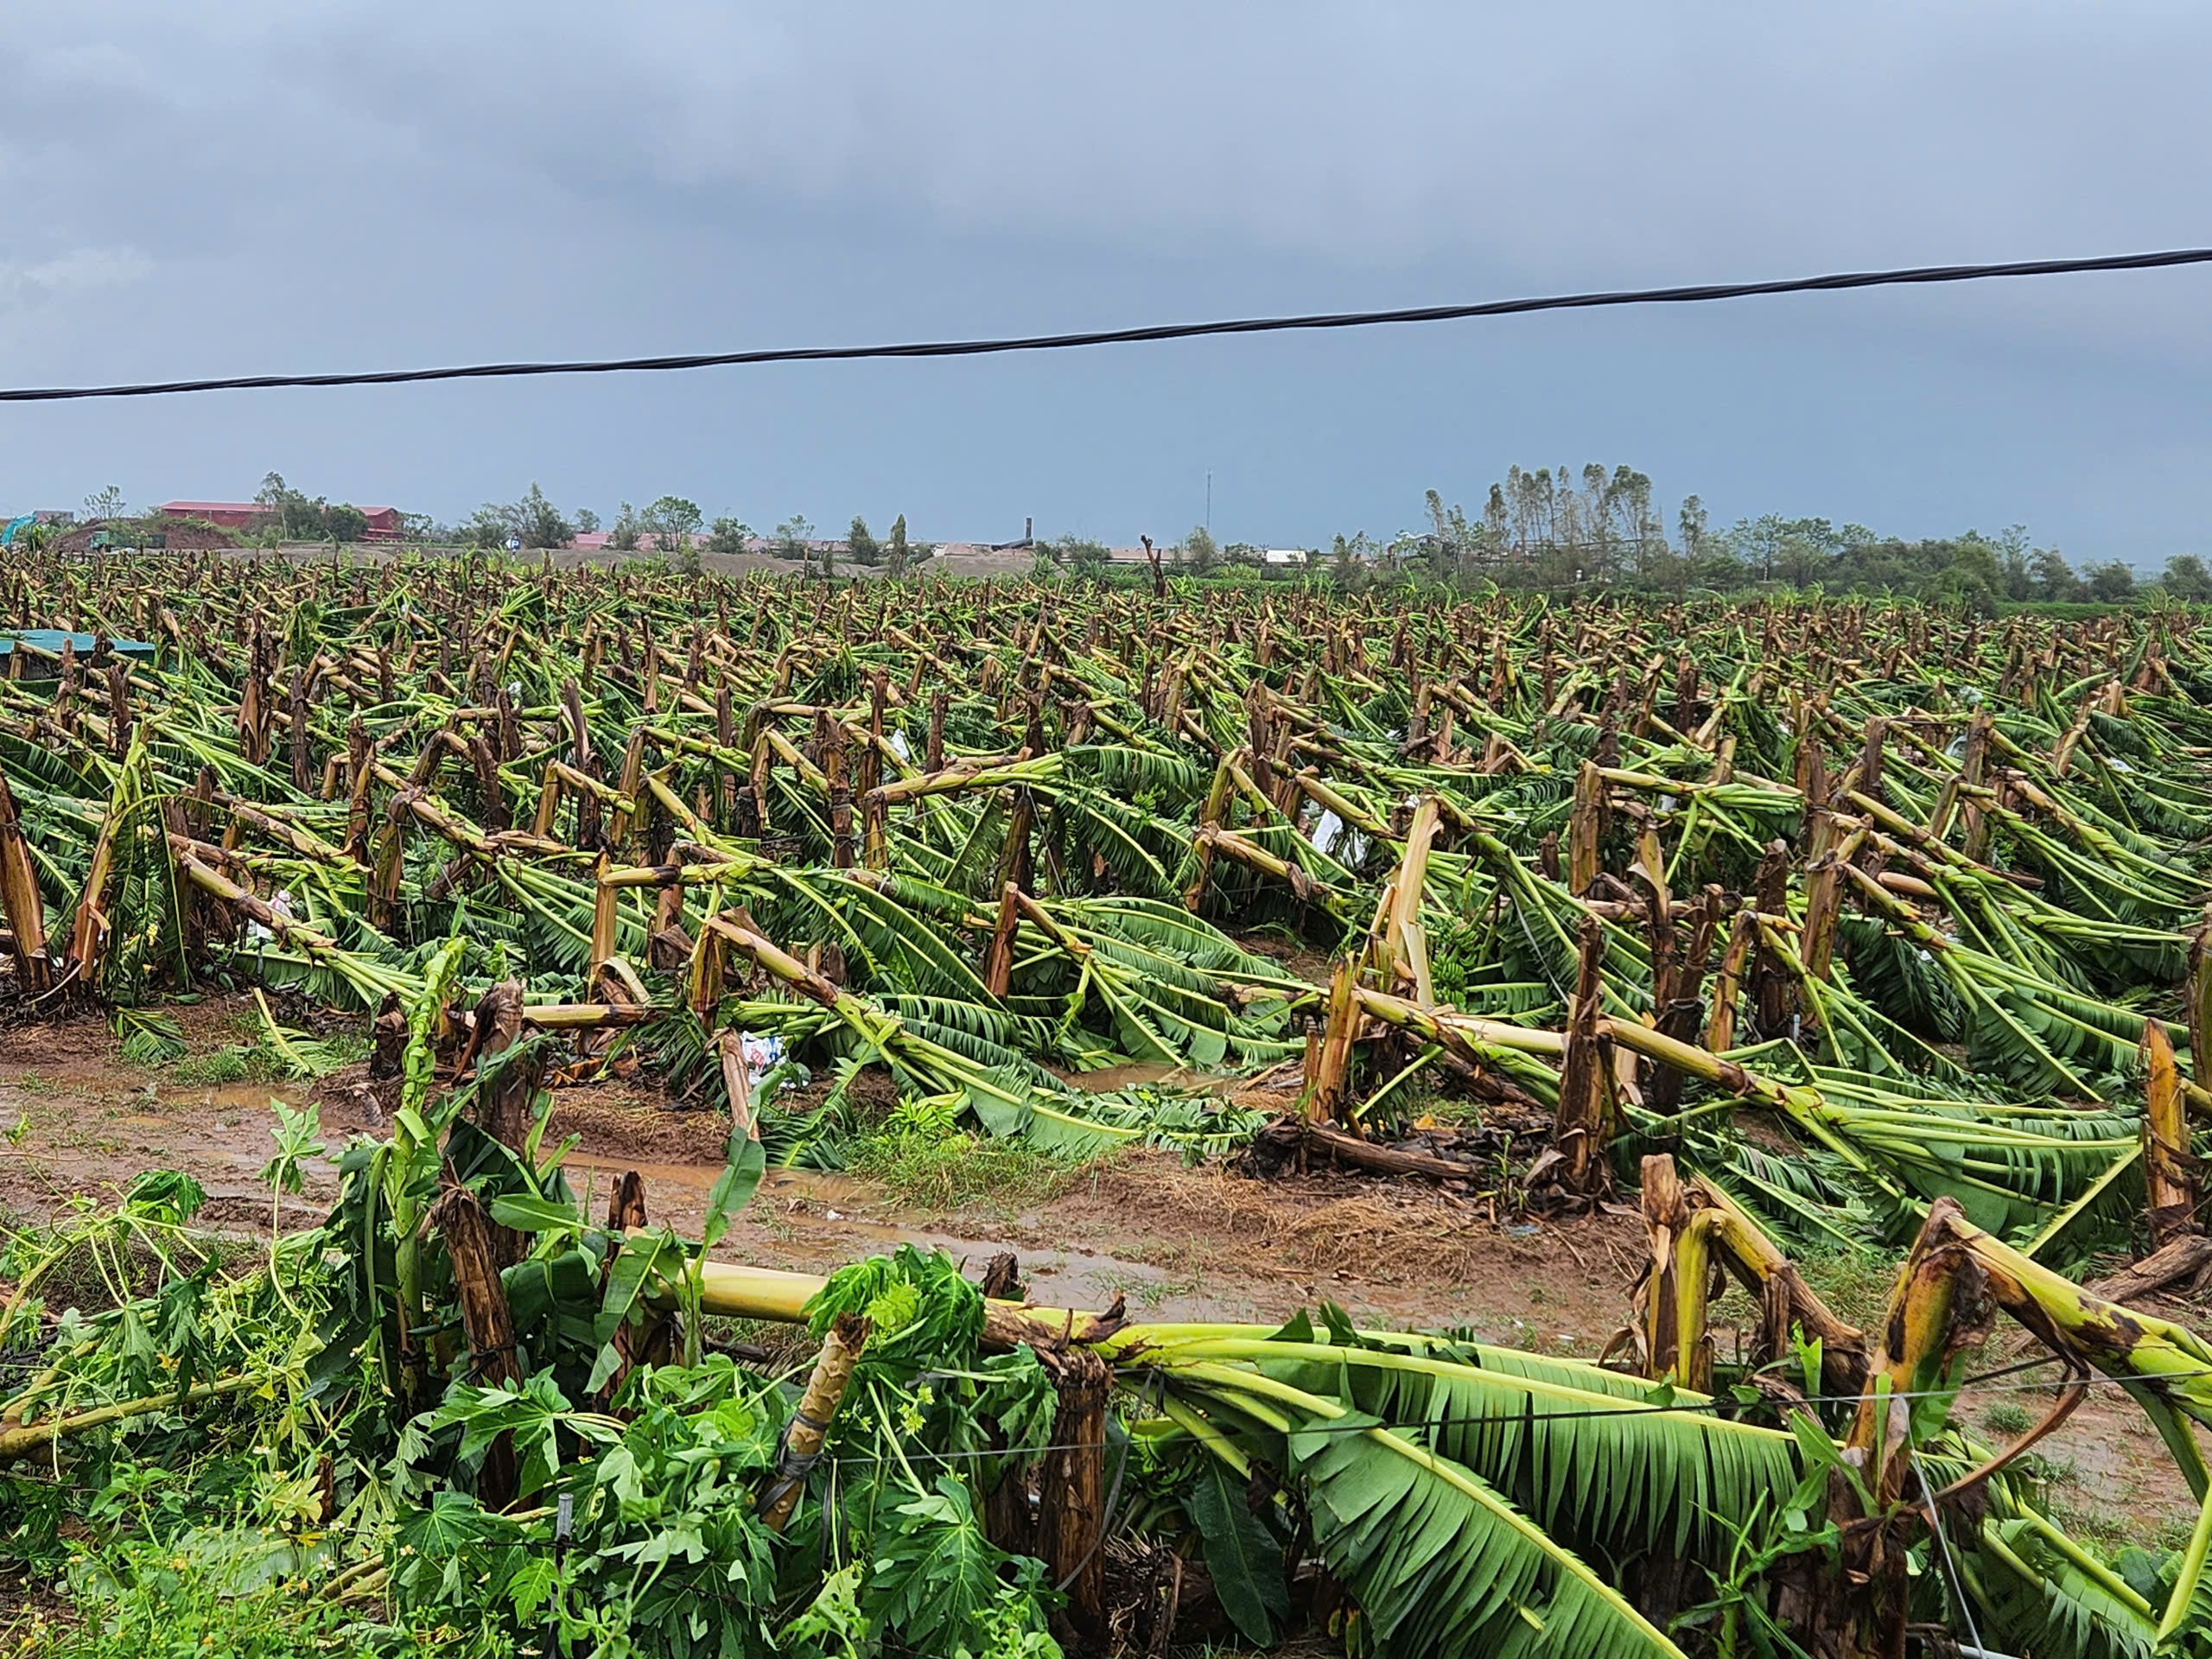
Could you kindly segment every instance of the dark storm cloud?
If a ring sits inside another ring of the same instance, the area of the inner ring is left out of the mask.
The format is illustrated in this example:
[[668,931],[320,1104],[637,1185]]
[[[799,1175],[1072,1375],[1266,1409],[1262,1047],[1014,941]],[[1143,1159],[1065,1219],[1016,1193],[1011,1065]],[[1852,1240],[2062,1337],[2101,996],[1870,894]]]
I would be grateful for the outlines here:
[[[1405,301],[1957,258],[2032,257],[2208,240],[2208,132],[2198,87],[2212,17],[2183,5],[962,5],[54,3],[21,0],[0,15],[10,103],[0,131],[0,378],[35,378],[818,340]],[[1259,534],[1305,537],[1411,517],[1425,483],[1471,496],[1507,464],[1625,459],[1732,512],[1813,510],[1928,532],[2022,517],[2082,548],[2152,554],[2190,532],[2205,438],[2202,275],[1749,307],[1731,319],[1590,319],[1400,340],[1168,349],[1145,359],[503,391],[8,418],[0,485],[44,497],[125,473],[137,492],[239,489],[264,456],[346,493],[400,494],[448,513],[537,474],[569,499],[684,488],[764,518],[805,504],[824,522],[889,493],[971,529],[1025,501],[1118,538],[1196,516],[1195,481],[1213,464]]]

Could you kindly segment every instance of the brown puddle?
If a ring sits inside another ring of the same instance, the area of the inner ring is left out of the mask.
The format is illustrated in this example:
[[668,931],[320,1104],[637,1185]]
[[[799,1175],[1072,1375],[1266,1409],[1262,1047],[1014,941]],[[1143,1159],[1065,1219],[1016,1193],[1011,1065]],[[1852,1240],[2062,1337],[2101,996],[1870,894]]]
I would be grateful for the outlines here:
[[1173,1065],[1154,1062],[1133,1062],[1080,1072],[1059,1071],[1055,1073],[1072,1086],[1086,1092],[1103,1093],[1132,1086],[1162,1084],[1179,1088],[1222,1091],[1243,1080],[1203,1073]]

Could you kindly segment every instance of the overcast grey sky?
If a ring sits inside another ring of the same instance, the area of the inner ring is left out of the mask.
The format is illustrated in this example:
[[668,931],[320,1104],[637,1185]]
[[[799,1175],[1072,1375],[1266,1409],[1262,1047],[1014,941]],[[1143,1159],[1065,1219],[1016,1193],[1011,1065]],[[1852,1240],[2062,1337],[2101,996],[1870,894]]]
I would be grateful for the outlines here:
[[[962,335],[1810,272],[1866,265],[2069,256],[2212,242],[2211,8],[2183,3],[1461,3],[784,4],[368,0],[11,0],[0,9],[0,382],[7,385]],[[1668,500],[1700,491],[1717,521],[1779,510],[1918,535],[2019,522],[2078,558],[2205,550],[2209,270],[2161,273],[1101,350],[1028,359],[723,370],[646,378],[210,396],[0,410],[0,506],[68,505],[111,481],[133,501],[247,495],[271,467],[314,493],[455,517],[537,482],[567,506],[679,493],[764,526],[795,512],[839,527],[855,511],[943,540],[1075,531],[1117,543],[1180,535],[1205,509],[1223,539],[1305,542],[1412,524],[1427,487],[1474,505],[1506,466],[1630,462]]]

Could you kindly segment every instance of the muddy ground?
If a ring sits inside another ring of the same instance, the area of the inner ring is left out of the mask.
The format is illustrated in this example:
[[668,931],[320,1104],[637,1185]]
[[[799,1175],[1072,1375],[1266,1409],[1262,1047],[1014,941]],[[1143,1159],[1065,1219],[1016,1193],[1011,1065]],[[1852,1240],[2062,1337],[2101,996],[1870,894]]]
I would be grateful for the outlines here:
[[[1626,1210],[1561,1221],[1521,1219],[1492,1202],[1414,1184],[1319,1173],[1269,1181],[1152,1151],[1119,1154],[1024,1192],[942,1205],[843,1173],[774,1170],[715,1251],[722,1259],[818,1273],[902,1241],[943,1248],[978,1272],[996,1254],[1015,1252],[1031,1300],[1051,1306],[1103,1307],[1121,1295],[1135,1319],[1276,1321],[1325,1297],[1370,1324],[1465,1326],[1484,1341],[1592,1357],[1622,1323],[1642,1248],[1641,1227]],[[316,1101],[332,1155],[354,1134],[385,1134],[358,1066],[314,1084],[195,1084],[123,1061],[104,1021],[92,1019],[0,1031],[0,1224],[51,1218],[79,1197],[109,1203],[136,1173],[161,1166],[190,1173],[209,1193],[204,1221],[243,1230],[268,1227],[272,1198],[257,1174],[271,1153],[271,1101]],[[567,1160],[572,1185],[596,1208],[622,1171],[643,1174],[651,1218],[693,1230],[721,1164],[724,1125],[712,1114],[669,1109],[634,1083],[559,1090],[545,1146],[576,1137]],[[2075,1529],[2108,1547],[2133,1541],[2177,1548],[2196,1510],[2149,1423],[2112,1389],[2101,1388],[2040,1450],[2050,1503]],[[1967,1392],[1962,1412],[1985,1439],[2004,1444],[2018,1413],[2042,1416],[2054,1367]],[[1886,1288],[1886,1263],[1821,1263],[1814,1281],[1848,1318],[1874,1319]],[[211,1001],[176,1010],[194,1055],[250,1039],[251,1002]],[[283,1202],[284,1226],[313,1225],[335,1196],[329,1158],[311,1164],[305,1192]],[[1714,1310],[1724,1356],[1749,1305],[1734,1292]],[[1977,1363],[1993,1370],[2014,1358],[2018,1333],[2001,1330]],[[2171,1306],[2161,1310],[2202,1329],[2212,1310]]]

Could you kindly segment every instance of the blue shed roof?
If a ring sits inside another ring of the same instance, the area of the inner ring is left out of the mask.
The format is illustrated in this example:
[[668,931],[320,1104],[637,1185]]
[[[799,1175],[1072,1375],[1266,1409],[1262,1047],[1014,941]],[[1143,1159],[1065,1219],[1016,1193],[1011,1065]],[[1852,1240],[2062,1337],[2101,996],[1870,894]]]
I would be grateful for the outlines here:
[[[0,632],[0,658],[11,653],[18,639],[35,652],[58,657],[66,644],[70,645],[79,657],[89,656],[96,644],[96,635],[50,629],[24,629]],[[115,654],[135,660],[149,661],[156,656],[156,646],[149,642],[111,638],[108,644]]]

